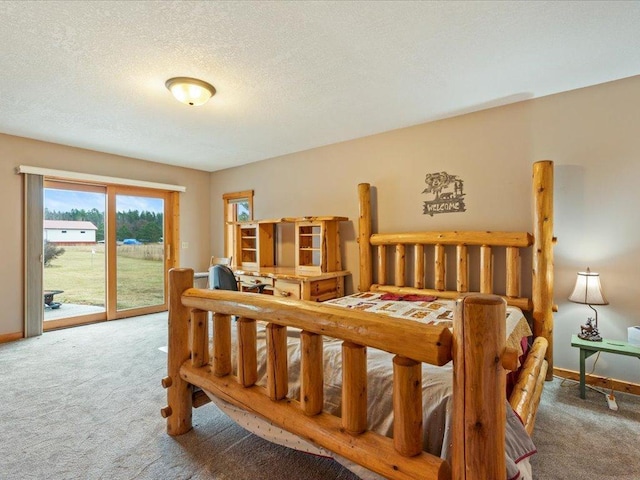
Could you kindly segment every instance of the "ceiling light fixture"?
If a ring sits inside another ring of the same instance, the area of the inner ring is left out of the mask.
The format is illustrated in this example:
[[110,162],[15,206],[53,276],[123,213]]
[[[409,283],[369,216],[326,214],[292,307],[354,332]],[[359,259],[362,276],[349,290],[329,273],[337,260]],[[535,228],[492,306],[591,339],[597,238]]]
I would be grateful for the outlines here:
[[166,80],[165,85],[177,100],[187,105],[194,106],[199,106],[204,104],[216,93],[216,89],[210,84],[198,79],[187,77],[176,77]]

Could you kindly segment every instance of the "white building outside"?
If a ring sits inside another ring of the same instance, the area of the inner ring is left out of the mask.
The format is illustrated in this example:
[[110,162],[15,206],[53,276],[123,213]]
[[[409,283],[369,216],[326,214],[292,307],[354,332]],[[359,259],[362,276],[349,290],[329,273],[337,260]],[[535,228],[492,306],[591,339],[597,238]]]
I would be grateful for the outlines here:
[[72,221],[44,220],[44,240],[52,243],[63,244],[96,243],[96,235],[97,227],[92,223],[88,221]]

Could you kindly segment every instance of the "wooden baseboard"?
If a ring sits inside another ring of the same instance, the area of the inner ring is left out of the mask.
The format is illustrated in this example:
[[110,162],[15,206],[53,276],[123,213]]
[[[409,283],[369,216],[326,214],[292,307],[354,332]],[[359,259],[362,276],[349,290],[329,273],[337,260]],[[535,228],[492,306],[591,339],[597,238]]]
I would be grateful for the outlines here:
[[0,334],[0,343],[6,343],[21,339],[23,338],[23,333],[21,332],[15,332],[17,333]]
[[[605,390],[609,390],[613,388],[614,391],[629,393],[636,395],[640,395],[640,384],[632,383],[591,374],[587,374],[585,378],[586,384],[599,387]],[[561,368],[555,367],[553,368],[554,375],[564,378],[574,380],[579,382],[580,376],[579,372]]]

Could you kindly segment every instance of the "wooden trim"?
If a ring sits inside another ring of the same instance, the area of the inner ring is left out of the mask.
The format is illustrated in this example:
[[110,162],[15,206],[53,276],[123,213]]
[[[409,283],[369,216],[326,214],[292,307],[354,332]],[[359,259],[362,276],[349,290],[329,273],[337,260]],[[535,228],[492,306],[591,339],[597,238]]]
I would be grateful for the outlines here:
[[2,343],[6,343],[18,340],[24,338],[24,336],[22,332],[16,332],[14,333],[0,334],[0,344]]
[[105,240],[106,247],[105,251],[106,257],[106,293],[107,319],[109,320],[117,318],[117,278],[116,265],[117,261],[116,226],[116,186],[107,186],[107,208],[105,216]]
[[226,193],[222,195],[223,201],[223,213],[224,235],[223,241],[224,249],[222,256],[232,258],[232,264],[235,266],[240,266],[240,261],[234,251],[236,228],[235,224],[237,223],[236,210],[234,206],[235,201],[246,198],[249,204],[249,220],[252,221],[254,217],[254,190],[246,190],[244,191]]
[[153,306],[136,307],[124,310],[118,310],[115,317],[108,320],[129,318],[131,317],[156,313],[167,311],[168,307],[165,305],[151,305]]
[[169,243],[165,242],[166,274],[167,281],[165,284],[165,298],[168,298],[168,271],[172,268],[178,268],[180,264],[180,195],[178,192],[169,192],[168,197],[165,203],[165,215],[164,238],[169,240]]
[[[640,395],[640,384],[614,379],[593,374],[587,374],[585,377],[586,384],[602,388],[606,390],[611,390],[628,393],[636,395]],[[557,367],[553,367],[553,373],[554,375],[579,382],[580,380],[580,373],[572,370]]]
[[95,313],[52,320],[45,320],[43,323],[44,327],[44,331],[49,331],[57,329],[70,327],[106,321],[106,311]]
[[246,190],[244,191],[235,192],[227,193],[223,194],[222,197],[224,200],[236,200],[242,198],[249,197],[253,197],[255,191],[251,190]]
[[[108,320],[118,319],[164,311],[168,310],[168,275],[169,269],[179,265],[179,192],[173,192],[145,189],[139,187],[107,185],[107,207],[105,227],[106,250],[107,262],[106,279],[107,315]],[[162,199],[163,203],[163,231],[165,254],[165,260],[163,265],[164,285],[164,302],[161,304],[137,307],[124,310],[117,310],[117,272],[116,201],[118,195],[138,196]]]

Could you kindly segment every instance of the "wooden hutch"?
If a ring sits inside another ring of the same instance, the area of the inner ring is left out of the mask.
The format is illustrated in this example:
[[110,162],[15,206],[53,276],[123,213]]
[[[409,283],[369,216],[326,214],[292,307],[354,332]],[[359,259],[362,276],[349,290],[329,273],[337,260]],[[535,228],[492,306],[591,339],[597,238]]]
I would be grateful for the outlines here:
[[[316,217],[285,218],[270,220],[258,220],[236,223],[236,229],[234,255],[234,271],[241,285],[267,284],[264,293],[313,301],[324,301],[344,295],[344,278],[351,273],[342,269],[339,233],[339,223],[349,219],[345,217],[324,216]],[[293,223],[295,242],[295,266],[291,267],[278,266],[276,259],[276,226],[283,223]]]

